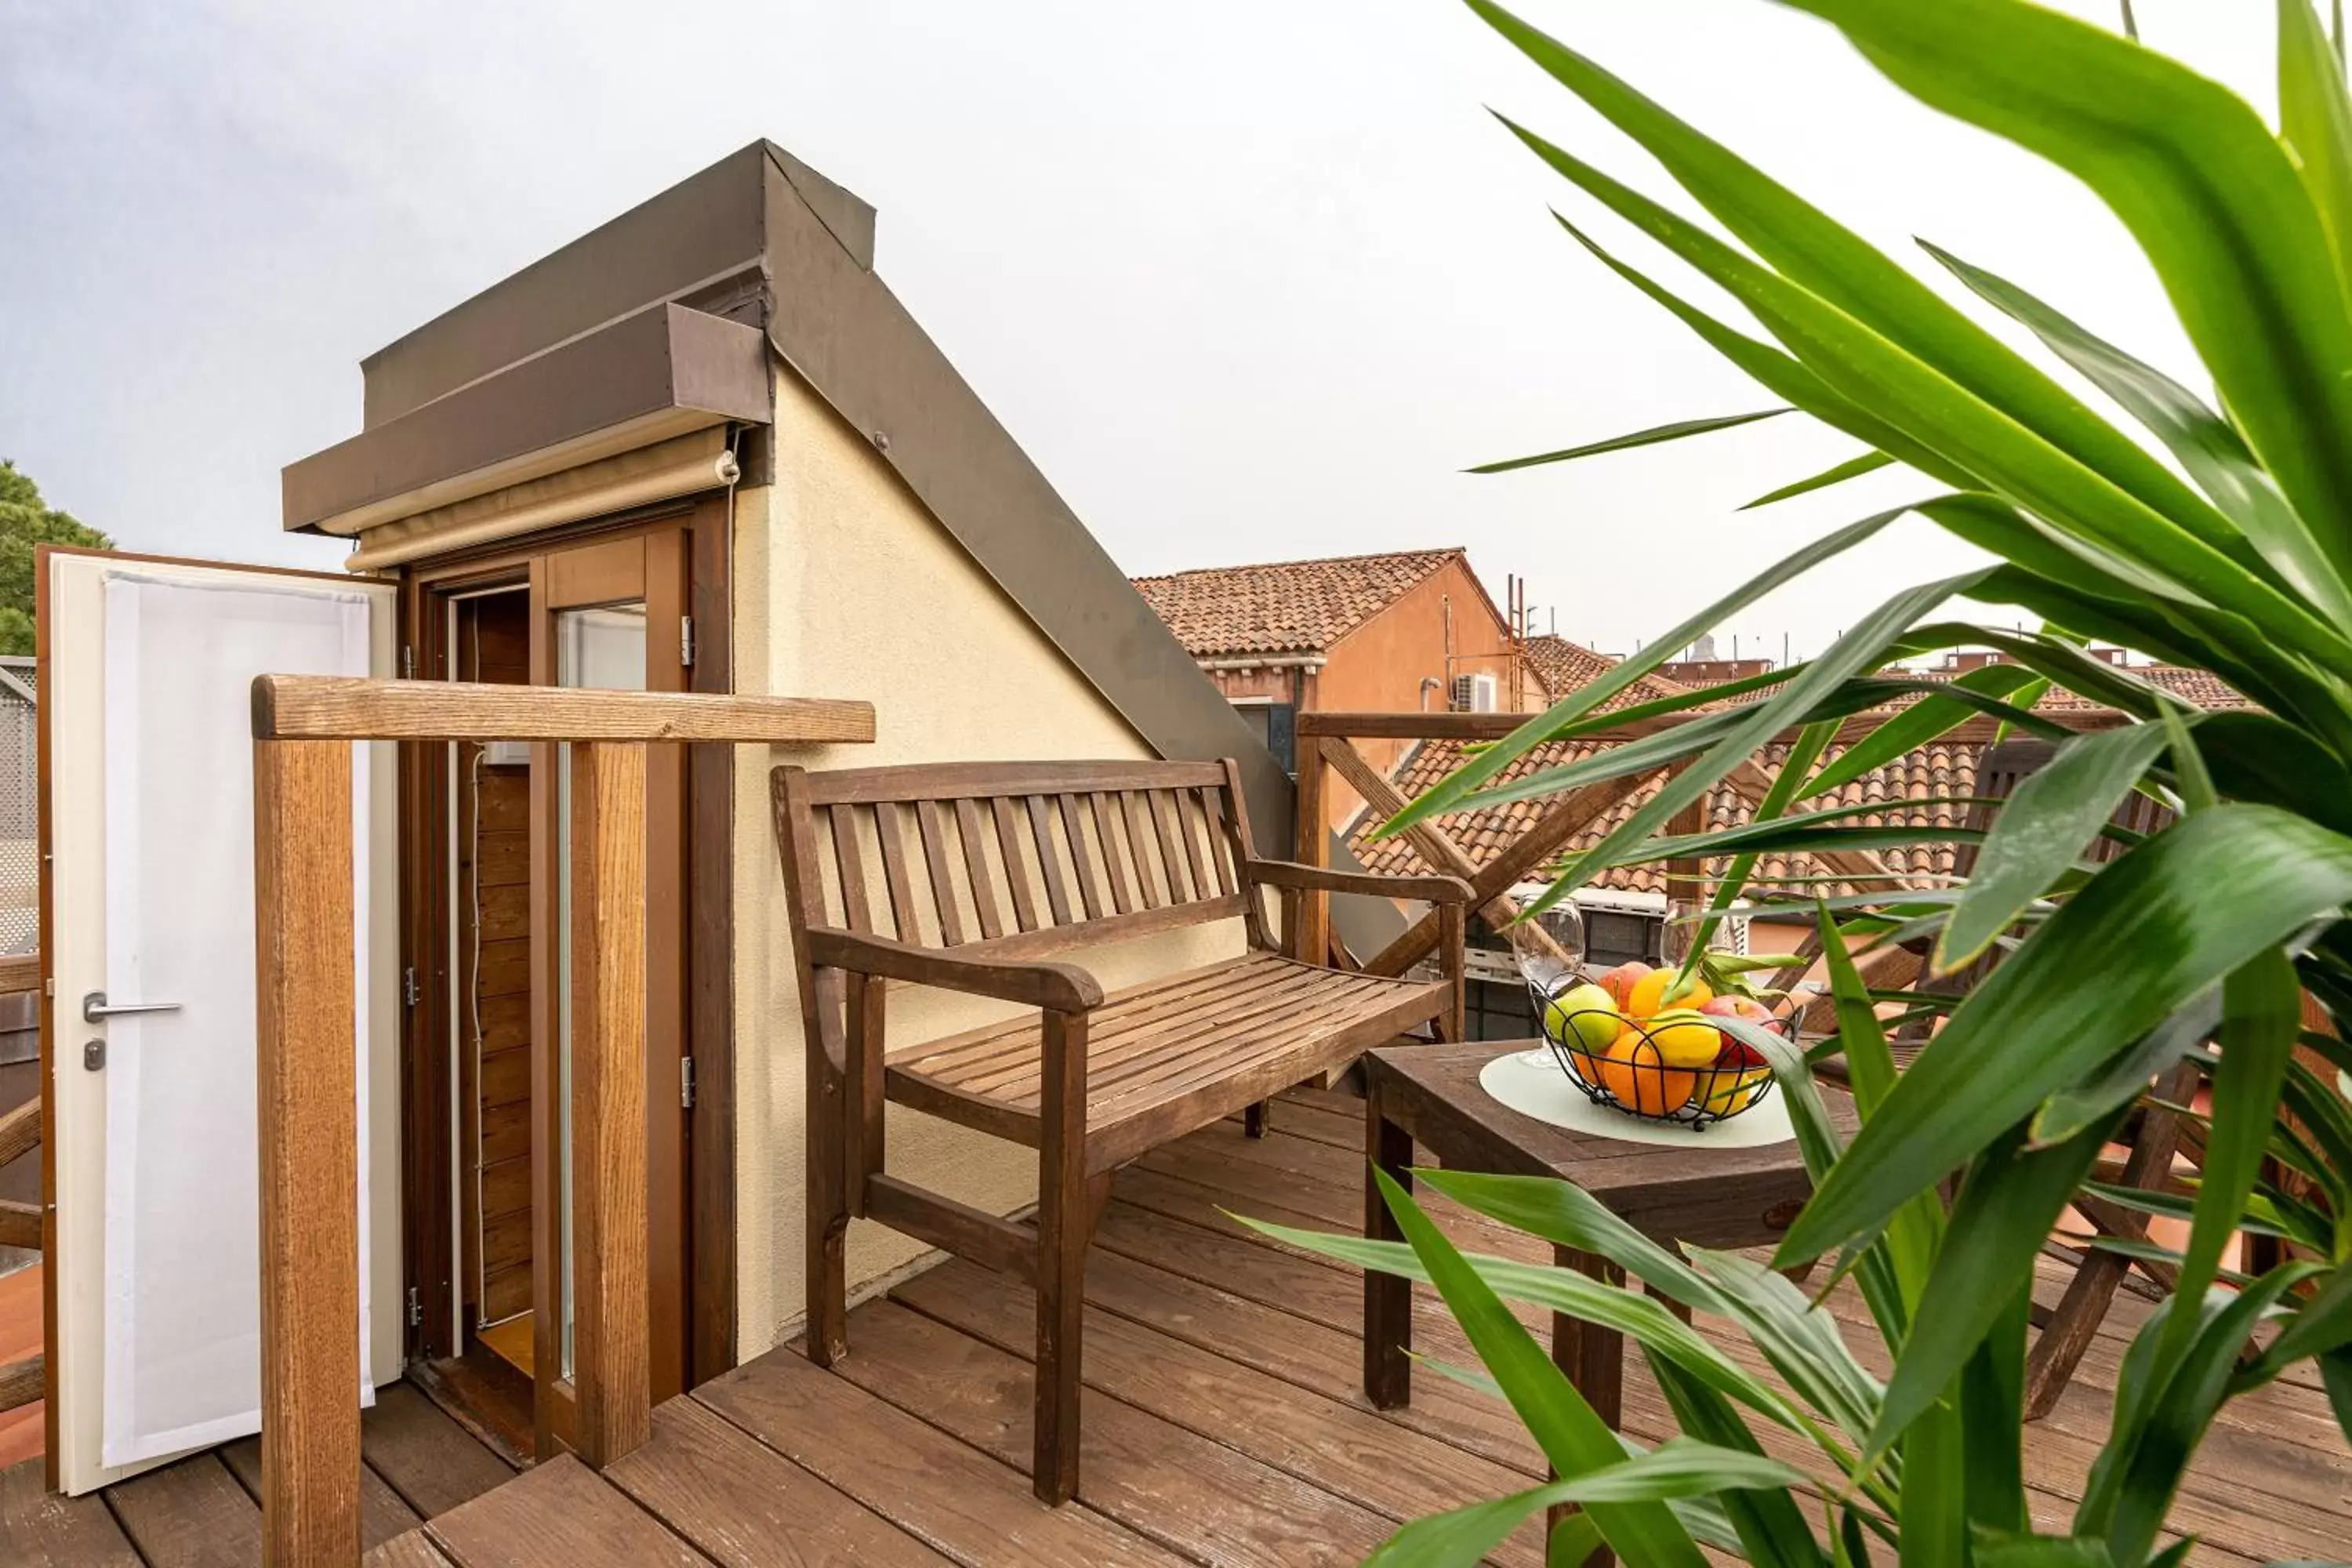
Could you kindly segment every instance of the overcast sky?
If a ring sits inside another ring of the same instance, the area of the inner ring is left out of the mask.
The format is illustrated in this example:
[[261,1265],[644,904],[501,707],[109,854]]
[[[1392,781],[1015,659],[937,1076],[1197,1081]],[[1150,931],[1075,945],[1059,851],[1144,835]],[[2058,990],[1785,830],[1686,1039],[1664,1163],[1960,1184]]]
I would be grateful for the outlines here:
[[[709,5],[423,0],[366,7],[236,0],[0,0],[0,452],[129,549],[331,566],[341,547],[278,533],[279,467],[360,429],[361,357],[498,279],[759,136],[771,137],[878,207],[877,268],[1116,558],[1131,572],[1461,542],[1499,599],[1506,573],[1528,576],[1539,625],[1622,654],[1814,533],[1928,487],[1894,472],[1751,515],[1739,503],[1854,451],[1851,441],[1791,416],[1680,445],[1498,478],[1465,476],[1466,465],[1772,401],[1573,247],[1545,209],[1593,210],[1486,118],[1491,104],[1664,195],[1655,166],[1449,0],[1200,0],[1177,7],[1023,0]],[[2011,276],[2110,336],[2202,385],[2159,293],[2116,224],[2068,177],[1895,93],[1822,25],[1760,0],[1526,0],[1523,12],[1906,258],[1915,233]],[[1913,523],[1723,627],[1747,651],[1811,650],[1895,587],[1967,564],[1964,549]],[[2263,0],[2139,0],[2142,37],[2270,105],[2271,5]],[[1675,272],[1603,216],[1591,226],[1643,264]]]

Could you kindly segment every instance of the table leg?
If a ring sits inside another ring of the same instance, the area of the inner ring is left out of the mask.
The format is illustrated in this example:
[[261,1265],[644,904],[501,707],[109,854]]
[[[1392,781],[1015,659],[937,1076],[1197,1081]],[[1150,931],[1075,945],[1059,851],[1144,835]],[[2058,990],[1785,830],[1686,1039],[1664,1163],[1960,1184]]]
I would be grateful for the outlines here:
[[[1622,1427],[1623,1343],[1621,1332],[1555,1312],[1553,1320],[1553,1359],[1593,1409],[1613,1431]],[[1577,1270],[1604,1283],[1622,1286],[1625,1278],[1623,1270],[1601,1256],[1555,1247],[1554,1264]],[[1588,1558],[1583,1568],[1612,1568],[1614,1553],[1603,1547]],[[1560,1504],[1547,1512],[1546,1535],[1573,1509]]]
[[[1400,1277],[1367,1268],[1364,1278],[1364,1390],[1374,1408],[1388,1409],[1405,1405],[1410,1400],[1412,1299],[1412,1282]],[[1410,1191],[1412,1141],[1405,1130],[1386,1118],[1380,1086],[1369,1085],[1366,1099],[1367,1167],[1364,1181],[1364,1236],[1372,1239],[1401,1241],[1403,1236],[1371,1173],[1376,1167]]]

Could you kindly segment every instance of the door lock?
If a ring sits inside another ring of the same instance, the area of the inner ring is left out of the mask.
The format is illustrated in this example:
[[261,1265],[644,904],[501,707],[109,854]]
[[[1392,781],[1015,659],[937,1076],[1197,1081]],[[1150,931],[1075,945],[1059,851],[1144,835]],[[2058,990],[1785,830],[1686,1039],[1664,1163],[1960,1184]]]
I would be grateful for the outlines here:
[[87,1023],[99,1023],[113,1016],[152,1014],[177,1011],[184,1005],[176,1002],[134,1003],[110,1004],[106,993],[98,991],[87,994],[83,999],[82,1015]]

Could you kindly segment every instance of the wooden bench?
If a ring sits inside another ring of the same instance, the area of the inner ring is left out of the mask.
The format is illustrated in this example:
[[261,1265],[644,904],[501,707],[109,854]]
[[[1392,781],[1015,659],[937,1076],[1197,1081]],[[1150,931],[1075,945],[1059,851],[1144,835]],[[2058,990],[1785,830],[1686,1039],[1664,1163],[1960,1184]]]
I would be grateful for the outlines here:
[[[1463,920],[1471,888],[1454,878],[1375,876],[1256,858],[1233,762],[930,764],[817,773],[778,767],[772,792],[806,1037],[808,1352],[822,1366],[846,1353],[844,1234],[856,1215],[1034,1284],[1037,1295],[1034,1489],[1049,1504],[1067,1500],[1077,1486],[1082,1271],[1088,1243],[1117,1164],[1236,1112],[1425,1023],[1451,1040],[1463,1037]],[[1369,893],[1437,903],[1445,917],[1442,981],[1376,978],[1276,952],[1259,889]],[[884,1170],[885,1100],[1038,1150],[1038,1203],[1033,1222],[1013,1222],[917,1186]],[[1236,919],[1247,936],[1242,956],[1108,994],[1086,969],[1041,955]],[[895,982],[935,986],[1035,1007],[1037,1014],[920,1045],[885,1048],[886,985]]]

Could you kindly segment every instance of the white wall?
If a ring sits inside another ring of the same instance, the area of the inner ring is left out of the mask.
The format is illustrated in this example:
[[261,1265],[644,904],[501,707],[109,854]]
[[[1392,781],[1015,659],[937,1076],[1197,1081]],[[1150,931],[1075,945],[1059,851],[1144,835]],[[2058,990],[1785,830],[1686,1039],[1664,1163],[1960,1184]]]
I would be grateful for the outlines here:
[[[1139,736],[945,533],[871,448],[791,370],[777,373],[775,483],[738,493],[734,590],[736,686],[740,692],[866,699],[877,707],[878,741],[871,746],[740,749],[736,784],[735,942],[740,1355],[753,1356],[790,1334],[804,1314],[803,1230],[805,1131],[802,1026],[769,803],[769,768],[786,760],[816,769],[932,761],[1119,758],[1151,755]],[[891,1106],[887,1129],[889,1170],[991,1211],[1008,1214],[1034,1201],[1034,1153]],[[1091,951],[1079,957],[1110,988],[1241,952],[1242,927],[1234,921]],[[997,1004],[905,988],[889,998],[891,1044],[932,1038],[1017,1012]],[[917,1259],[919,1245],[859,1220],[847,1239],[852,1291]]]

